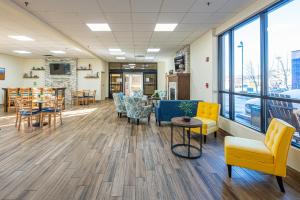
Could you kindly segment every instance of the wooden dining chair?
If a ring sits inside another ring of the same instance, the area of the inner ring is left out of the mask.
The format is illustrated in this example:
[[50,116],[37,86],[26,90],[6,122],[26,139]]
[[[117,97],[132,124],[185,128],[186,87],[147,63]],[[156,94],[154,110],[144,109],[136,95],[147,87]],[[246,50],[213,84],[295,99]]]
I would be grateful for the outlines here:
[[89,99],[87,100],[90,104],[90,102],[94,104],[95,102],[96,90],[90,90],[89,95],[87,98]]
[[19,122],[18,126],[18,130],[19,132],[22,122],[23,119],[27,120],[28,126],[29,127],[33,128],[32,124],[33,120],[34,117],[39,118],[40,116],[40,111],[35,109],[33,109],[33,104],[32,100],[30,100],[22,99],[19,104],[19,111],[18,115],[19,119],[17,121]]
[[48,107],[43,109],[42,110],[40,124],[41,122],[41,127],[44,122],[44,117],[47,116],[48,116],[48,125],[51,126],[51,119],[53,116],[54,120],[54,127],[56,127],[56,121],[57,117],[61,117],[60,118],[61,125],[63,123],[62,120],[62,113],[63,107],[64,97],[60,98],[54,98],[56,99],[51,101],[51,106]]
[[14,99],[14,103],[16,114],[15,127],[17,127],[18,126],[19,116],[20,107],[21,105],[20,106],[22,98],[19,96],[18,96]]
[[54,92],[53,88],[43,88],[43,95],[46,96],[54,96],[55,95]]
[[29,88],[20,88],[19,90],[19,94],[22,98],[22,99],[26,100],[30,100],[31,96],[31,89]]
[[10,112],[10,110],[12,107],[15,108],[15,100],[17,96],[18,98],[18,88],[8,88],[8,103],[7,101],[8,108],[8,112]]
[[87,89],[83,90],[83,94],[84,98],[83,100],[85,105],[88,105],[89,103],[90,90],[85,90]]

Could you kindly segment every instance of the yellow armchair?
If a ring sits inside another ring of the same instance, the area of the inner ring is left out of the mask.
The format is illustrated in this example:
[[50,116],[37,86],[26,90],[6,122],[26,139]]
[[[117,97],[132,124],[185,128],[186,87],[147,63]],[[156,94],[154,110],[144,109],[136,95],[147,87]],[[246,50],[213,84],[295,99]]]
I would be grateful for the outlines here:
[[230,136],[225,137],[224,151],[225,161],[228,167],[228,174],[230,178],[231,175],[232,166],[238,166],[250,169],[259,171],[276,176],[279,187],[282,192],[285,192],[283,184],[282,177],[286,177],[286,165],[288,153],[292,137],[295,131],[295,128],[287,123],[279,119],[274,118],[271,122],[267,131],[266,136],[264,142],[248,139]]
[[[220,105],[216,103],[200,102],[198,104],[197,113],[196,117],[193,118],[201,120],[203,124],[202,127],[202,134],[204,137],[204,143],[206,143],[206,135],[211,134],[209,133],[214,133],[216,138],[216,133],[218,129],[218,122],[220,109]],[[192,127],[191,132],[198,134],[200,134],[200,128],[193,128]]]

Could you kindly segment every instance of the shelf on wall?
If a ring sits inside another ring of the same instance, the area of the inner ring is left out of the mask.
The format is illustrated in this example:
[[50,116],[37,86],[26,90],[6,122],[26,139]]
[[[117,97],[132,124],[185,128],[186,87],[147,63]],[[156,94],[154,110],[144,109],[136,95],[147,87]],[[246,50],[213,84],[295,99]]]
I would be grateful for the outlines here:
[[91,70],[93,69],[75,69],[78,71],[86,71]]
[[90,79],[98,79],[100,77],[85,77],[83,78]]
[[23,77],[23,79],[39,79],[39,77]]

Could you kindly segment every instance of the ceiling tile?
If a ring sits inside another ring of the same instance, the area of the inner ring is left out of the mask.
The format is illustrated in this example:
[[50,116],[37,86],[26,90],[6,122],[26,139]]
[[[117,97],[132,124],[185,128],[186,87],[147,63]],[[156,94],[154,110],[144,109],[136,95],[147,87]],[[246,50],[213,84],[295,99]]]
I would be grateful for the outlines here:
[[129,13],[107,13],[106,16],[107,18],[109,23],[131,23],[131,14]]
[[156,23],[156,21],[158,13],[133,13],[132,15],[133,23]]
[[[209,0],[211,1],[205,0],[198,0],[192,7],[190,11],[191,12],[198,12],[211,13],[215,12],[224,6],[229,0]],[[208,2],[210,3],[209,5],[207,4]]]
[[157,12],[159,11],[162,0],[131,0],[132,4],[132,11],[135,12]]
[[130,12],[130,7],[129,0],[98,0],[100,4],[102,9],[103,9],[103,12]]
[[177,13],[173,12],[174,13],[167,12],[163,13],[163,12],[159,14],[158,18],[157,23],[177,23],[181,22],[181,21],[183,18],[185,14],[186,13],[182,13],[178,12]]
[[163,12],[185,12],[189,11],[190,7],[192,6],[195,1],[196,0],[165,0],[163,3],[161,10]]

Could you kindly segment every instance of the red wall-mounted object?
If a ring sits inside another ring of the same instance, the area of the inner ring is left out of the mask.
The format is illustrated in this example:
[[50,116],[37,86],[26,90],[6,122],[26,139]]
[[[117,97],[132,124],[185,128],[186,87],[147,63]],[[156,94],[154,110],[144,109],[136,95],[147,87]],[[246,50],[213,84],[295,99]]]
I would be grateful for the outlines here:
[[205,83],[205,87],[208,88],[209,88],[209,84],[207,83]]

